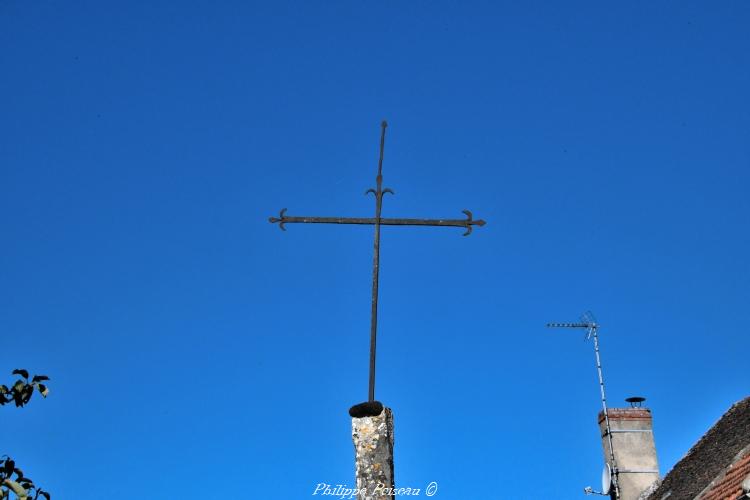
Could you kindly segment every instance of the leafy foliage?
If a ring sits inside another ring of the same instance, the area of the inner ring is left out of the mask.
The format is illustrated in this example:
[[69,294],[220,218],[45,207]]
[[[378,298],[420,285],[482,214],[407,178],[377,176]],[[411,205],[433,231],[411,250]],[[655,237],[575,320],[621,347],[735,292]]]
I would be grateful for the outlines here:
[[21,407],[27,404],[33,395],[35,388],[44,398],[48,395],[49,391],[48,387],[43,382],[48,381],[49,377],[42,375],[34,375],[30,382],[28,370],[23,369],[16,369],[11,373],[22,376],[13,385],[10,389],[5,385],[0,385],[0,406],[4,405],[11,402],[15,403],[16,407]]
[[24,476],[22,470],[16,467],[14,461],[10,458],[6,456],[0,461],[0,499],[9,499],[11,490],[16,495],[19,500],[25,500],[29,499],[38,500],[40,496],[48,500],[51,498],[50,494],[34,485],[33,481],[29,478]]
[[[9,499],[12,491],[19,500],[37,500],[41,497],[47,500],[51,498],[49,493],[37,487],[30,478],[24,476],[22,470],[16,467],[14,460],[4,455],[0,462],[0,500]],[[10,389],[5,385],[0,385],[0,406],[13,402],[18,407],[23,407],[29,402],[35,390],[46,398],[50,390],[42,382],[48,381],[49,377],[42,375],[34,375],[30,382],[28,370],[22,369],[14,369],[12,374],[21,376]]]

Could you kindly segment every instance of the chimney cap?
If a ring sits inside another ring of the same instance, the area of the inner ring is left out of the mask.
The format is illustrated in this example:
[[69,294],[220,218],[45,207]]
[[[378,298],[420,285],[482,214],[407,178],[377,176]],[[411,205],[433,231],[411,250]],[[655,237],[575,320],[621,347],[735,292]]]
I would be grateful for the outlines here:
[[625,400],[626,402],[630,403],[631,407],[635,408],[636,407],[641,407],[643,402],[647,399],[646,398],[638,396],[633,396],[635,397],[630,397]]

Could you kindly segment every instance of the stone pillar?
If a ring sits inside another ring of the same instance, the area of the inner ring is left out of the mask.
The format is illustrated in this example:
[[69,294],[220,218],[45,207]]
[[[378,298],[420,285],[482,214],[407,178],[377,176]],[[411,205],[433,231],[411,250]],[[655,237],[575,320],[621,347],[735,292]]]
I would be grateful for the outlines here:
[[352,417],[352,436],[355,449],[356,487],[358,491],[357,500],[394,500],[394,469],[393,454],[394,438],[393,415],[390,408],[385,408],[380,402],[368,402],[352,407],[349,412]]
[[[618,471],[617,477],[620,493],[620,500],[637,500],[642,492],[654,483],[659,477],[658,465],[653,432],[651,411],[646,408],[612,408],[608,410],[609,421],[612,434],[612,446]],[[605,460],[612,467],[608,439],[606,433],[606,426],[603,412],[599,412],[598,419],[601,434]]]

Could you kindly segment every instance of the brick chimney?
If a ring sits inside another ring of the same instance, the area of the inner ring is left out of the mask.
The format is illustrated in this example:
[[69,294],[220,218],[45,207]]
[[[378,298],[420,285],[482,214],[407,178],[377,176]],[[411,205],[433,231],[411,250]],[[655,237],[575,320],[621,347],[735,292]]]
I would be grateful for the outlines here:
[[[618,500],[637,500],[640,494],[659,478],[658,464],[653,433],[651,410],[641,407],[630,408],[609,408],[608,413],[611,435],[611,442],[616,464],[612,464],[610,449],[610,441],[607,435],[605,417],[603,412],[599,412],[598,420],[605,460],[609,464],[613,471],[617,470],[617,479],[620,495]],[[611,494],[615,499],[613,486]]]

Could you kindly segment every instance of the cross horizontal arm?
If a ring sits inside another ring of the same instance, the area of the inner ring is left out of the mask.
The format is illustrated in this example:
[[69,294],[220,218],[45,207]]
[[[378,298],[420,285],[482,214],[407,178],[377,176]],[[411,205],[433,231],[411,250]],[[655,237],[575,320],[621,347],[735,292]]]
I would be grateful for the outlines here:
[[[465,235],[470,234],[474,225],[481,226],[485,225],[485,220],[473,220],[471,212],[467,210],[463,210],[468,219],[425,219],[403,218],[379,218],[380,225],[432,226],[440,226],[463,227],[467,229]],[[270,223],[279,223],[280,229],[285,230],[284,224],[292,223],[346,224],[365,225],[375,225],[378,219],[374,218],[338,217],[321,217],[285,216],[286,208],[280,212],[279,217],[269,217]]]

